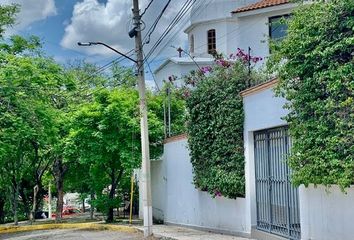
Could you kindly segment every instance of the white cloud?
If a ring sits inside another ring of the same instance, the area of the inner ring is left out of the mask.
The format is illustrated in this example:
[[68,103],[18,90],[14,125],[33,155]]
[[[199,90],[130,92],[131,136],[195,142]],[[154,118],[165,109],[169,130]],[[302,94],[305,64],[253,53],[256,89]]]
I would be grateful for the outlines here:
[[29,26],[34,22],[46,19],[46,18],[57,14],[57,12],[54,0],[1,0],[2,4],[10,4],[15,3],[20,5],[21,7],[19,14],[17,16],[16,24],[11,28],[7,32],[7,34],[11,34],[16,32],[16,31],[24,29]]
[[[128,51],[134,47],[134,39],[129,39],[128,32],[132,26],[131,20],[132,18],[132,0],[109,0],[105,3],[101,3],[96,0],[84,0],[75,4],[70,23],[66,26],[64,35],[61,42],[61,46],[65,48],[84,52],[90,55],[115,55],[111,51],[101,46],[95,46],[87,48],[77,46],[77,42],[98,41],[104,42],[124,52]],[[181,6],[182,0],[174,0],[171,3],[153,34],[149,45],[144,49],[146,53],[162,33],[173,18]],[[145,32],[149,28],[163,8],[167,0],[155,0],[144,16],[143,19],[147,26]],[[181,29],[174,39],[174,43],[178,45],[184,43],[187,37]],[[144,9],[147,4],[150,0],[143,0],[141,4],[141,9]],[[171,49],[170,52],[176,53],[175,49]]]

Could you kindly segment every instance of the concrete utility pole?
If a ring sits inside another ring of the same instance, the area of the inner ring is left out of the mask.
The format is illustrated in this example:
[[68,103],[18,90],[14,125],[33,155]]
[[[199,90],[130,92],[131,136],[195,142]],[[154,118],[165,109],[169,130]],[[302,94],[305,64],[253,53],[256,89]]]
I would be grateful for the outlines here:
[[152,211],[151,188],[150,161],[148,128],[147,109],[145,90],[144,62],[143,51],[142,39],[141,32],[141,20],[139,8],[139,0],[133,0],[133,14],[134,26],[136,31],[135,38],[135,49],[137,56],[137,73],[139,78],[138,85],[140,100],[140,116],[141,134],[142,156],[142,185],[143,212],[144,232],[144,236],[147,237],[152,235]]
[[52,196],[51,195],[51,183],[49,183],[48,190],[48,218],[51,219],[52,219],[52,215],[51,200]]

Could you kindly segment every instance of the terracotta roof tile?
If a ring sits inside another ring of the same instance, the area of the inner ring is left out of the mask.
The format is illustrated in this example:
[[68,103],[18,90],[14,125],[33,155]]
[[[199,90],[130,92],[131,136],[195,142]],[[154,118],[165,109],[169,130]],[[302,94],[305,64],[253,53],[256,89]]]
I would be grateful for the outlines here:
[[268,7],[280,5],[285,4],[291,2],[288,0],[261,0],[261,1],[248,5],[244,7],[239,8],[233,11],[232,13],[237,13],[242,12],[259,9]]

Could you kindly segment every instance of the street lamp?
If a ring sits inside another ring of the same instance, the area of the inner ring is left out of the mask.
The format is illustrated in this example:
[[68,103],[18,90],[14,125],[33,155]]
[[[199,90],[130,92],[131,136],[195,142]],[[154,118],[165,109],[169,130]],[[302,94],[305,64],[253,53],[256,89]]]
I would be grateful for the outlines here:
[[144,236],[147,237],[152,235],[152,208],[151,191],[150,158],[148,126],[147,108],[145,88],[144,63],[143,50],[142,40],[140,27],[140,22],[139,7],[138,0],[133,0],[134,7],[133,11],[135,22],[136,27],[134,28],[134,32],[131,32],[131,37],[135,37],[136,52],[137,56],[137,61],[110,46],[104,43],[100,42],[90,42],[86,43],[78,42],[78,46],[83,46],[102,45],[106,47],[120,55],[132,61],[137,65],[137,75],[139,79],[138,83],[138,87],[140,102],[140,115],[141,137],[142,161],[142,174],[141,178],[142,186],[142,193],[143,197],[142,200],[143,204],[144,220]]
[[100,42],[77,42],[78,46],[82,46],[85,47],[95,45],[102,45],[117,53],[122,56],[134,62],[135,63],[137,63],[137,61],[126,55],[127,54],[122,53],[114,48],[104,43]]

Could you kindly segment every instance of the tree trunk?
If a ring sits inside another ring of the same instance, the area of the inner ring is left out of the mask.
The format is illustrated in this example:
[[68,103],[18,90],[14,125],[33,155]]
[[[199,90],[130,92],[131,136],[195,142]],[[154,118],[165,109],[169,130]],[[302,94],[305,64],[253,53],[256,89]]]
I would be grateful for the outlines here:
[[18,204],[19,190],[19,186],[20,185],[16,184],[13,194],[13,209],[14,225],[18,226]]
[[24,210],[26,214],[27,218],[30,218],[30,212],[31,214],[30,205],[31,205],[30,201],[24,191],[24,187],[23,182],[22,180],[20,186],[19,191],[19,195],[21,198],[21,200],[23,203]]
[[63,165],[62,159],[58,158],[60,159],[56,159],[54,163],[53,170],[58,196],[56,207],[56,222],[61,222],[62,218],[63,204],[64,191],[63,188],[64,176],[66,171],[66,167],[64,166]]
[[[109,199],[110,203],[111,203],[115,196],[115,192],[117,188],[119,182],[123,174],[123,170],[122,168],[119,172],[117,177],[114,176],[116,176],[114,170],[113,171],[111,175],[111,189],[109,193]],[[109,210],[108,208],[107,220],[105,221],[109,222],[113,222],[114,220],[114,207],[110,205]]]
[[33,194],[33,198],[32,209],[30,214],[30,218],[29,219],[31,223],[34,221],[35,221],[35,214],[37,206],[37,196],[39,189],[39,188],[38,184],[36,184],[33,189],[34,190]]
[[[114,207],[110,205],[109,210],[108,208],[107,218],[107,222],[113,222],[114,220]],[[111,189],[109,194],[109,198],[110,204],[114,198],[115,192],[116,187],[115,184],[112,184]]]
[[56,207],[56,222],[61,222],[62,218],[63,206],[63,199],[64,195],[63,186],[63,179],[61,178],[57,180],[56,179],[56,184],[58,196]]
[[82,202],[82,210],[84,214],[85,212],[85,200],[83,197]]
[[90,201],[91,199],[90,204],[90,219],[93,220],[94,211],[94,207],[92,202],[94,199],[94,193],[91,193],[90,196]]
[[117,182],[114,176],[113,174],[113,176],[111,186],[111,188],[109,194],[109,198],[110,206],[108,210],[107,216],[107,220],[105,221],[109,222],[113,222],[114,220],[114,207],[112,206],[111,205],[112,200],[114,199],[116,187],[117,187]]
[[5,211],[4,213],[5,200],[4,198],[0,198],[0,224],[3,224],[5,220]]

